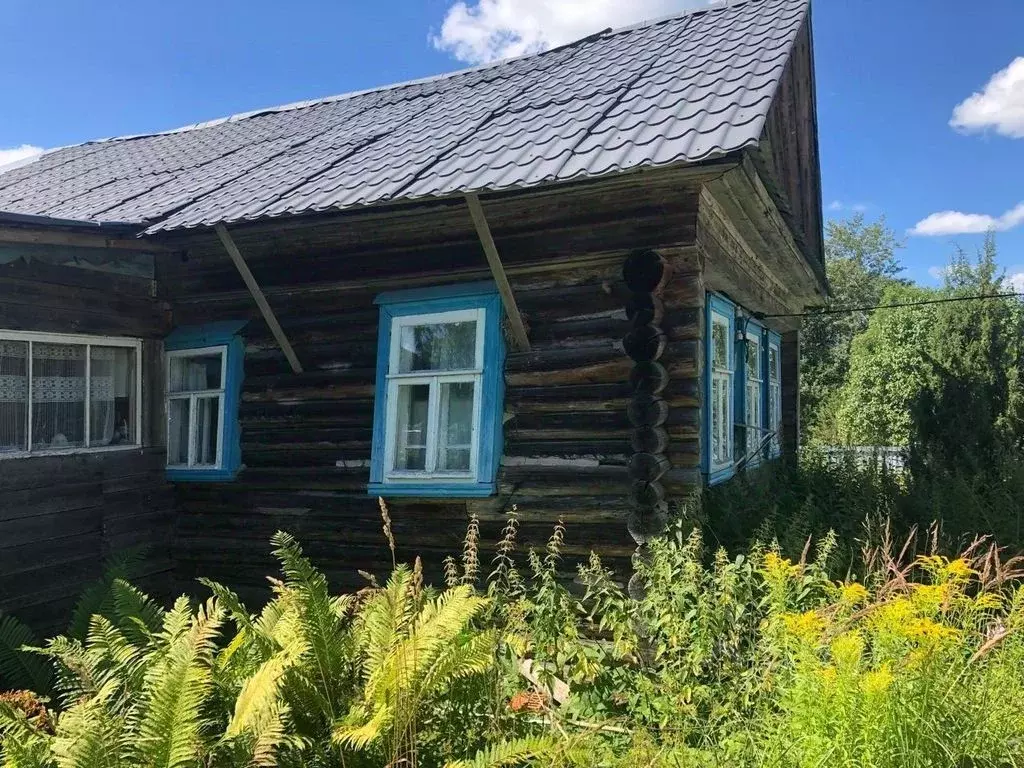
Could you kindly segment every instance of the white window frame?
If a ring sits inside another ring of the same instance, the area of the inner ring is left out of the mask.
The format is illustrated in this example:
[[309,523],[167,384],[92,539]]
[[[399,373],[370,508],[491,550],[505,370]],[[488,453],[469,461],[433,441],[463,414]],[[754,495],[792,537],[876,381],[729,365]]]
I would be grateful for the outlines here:
[[[142,441],[142,341],[135,338],[19,331],[0,330],[0,341],[27,342],[28,346],[27,355],[27,418],[26,441],[28,450],[0,453],[0,460],[45,456],[112,452],[140,449]],[[85,405],[84,446],[80,447],[32,450],[33,370],[33,347],[36,343],[86,346],[85,367]],[[89,446],[91,421],[90,395],[91,379],[91,350],[92,346],[129,348],[135,350],[135,418],[131,443],[112,446]]]
[[[735,461],[733,428],[734,416],[734,404],[733,385],[735,374],[735,364],[732,352],[732,322],[729,316],[713,308],[711,314],[712,327],[709,341],[713,347],[710,351],[711,383],[709,390],[712,400],[709,404],[710,443],[708,449],[708,459],[711,473],[726,469],[734,465]],[[718,463],[714,454],[714,435],[721,426],[716,424],[715,416],[714,389],[715,380],[723,383],[726,394],[727,407],[726,411],[727,415],[724,431],[727,459]],[[724,326],[727,340],[726,358],[727,368],[715,368],[714,333],[714,326],[717,322]]]
[[[189,349],[171,350],[166,352],[167,361],[166,384],[168,449],[166,469],[198,471],[223,469],[224,459],[225,405],[227,378],[228,345],[216,345],[207,347]],[[178,393],[171,393],[171,360],[175,358],[185,358],[211,355],[219,352],[221,359],[220,389],[194,390]],[[216,458],[216,464],[195,464],[196,446],[195,435],[197,427],[198,414],[197,401],[208,398],[218,397],[218,424]],[[172,400],[189,400],[188,455],[187,464],[170,464],[170,446],[171,412],[170,404]]]
[[769,340],[769,349],[768,364],[771,365],[770,351],[774,350],[776,363],[774,372],[776,377],[773,382],[772,377],[773,371],[769,368],[768,373],[768,387],[769,425],[774,434],[771,443],[772,455],[778,455],[781,451],[781,441],[782,415],[781,411],[782,399],[781,395],[782,387],[782,372],[781,347],[779,343]]
[[[384,482],[417,482],[427,480],[440,480],[478,482],[478,461],[482,411],[482,398],[486,310],[482,308],[410,315],[397,316],[392,319],[386,392],[385,449]],[[469,321],[476,322],[475,355],[475,366],[469,370],[399,373],[402,329],[409,326],[456,323]],[[440,417],[440,388],[443,383],[475,382],[469,471],[437,471],[438,438]],[[399,470],[395,468],[398,409],[398,389],[400,385],[429,385],[429,391],[426,445],[425,470]]]
[[[746,442],[745,453],[747,458],[755,456],[759,450],[764,431],[763,422],[763,406],[762,401],[765,380],[764,375],[764,349],[761,337],[761,330],[747,331],[745,338],[747,347],[744,351],[745,381],[744,404],[745,409],[744,418]],[[746,369],[749,359],[749,344],[754,344],[757,348],[756,363],[757,367],[755,372]]]

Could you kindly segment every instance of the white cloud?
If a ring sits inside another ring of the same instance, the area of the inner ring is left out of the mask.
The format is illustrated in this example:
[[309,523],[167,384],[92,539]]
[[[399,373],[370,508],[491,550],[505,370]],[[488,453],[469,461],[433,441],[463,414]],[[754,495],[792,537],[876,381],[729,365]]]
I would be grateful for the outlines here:
[[855,213],[866,213],[872,207],[870,203],[858,202],[850,203],[837,199],[831,202],[827,207],[829,211],[837,213],[847,211]]
[[1024,293],[1024,272],[1018,272],[1007,276],[1006,280],[1013,292],[1020,293]]
[[953,128],[966,133],[980,132],[990,128],[1003,135],[1013,138],[1024,138],[1024,56],[1016,58],[1004,69],[994,74],[982,91],[976,92],[954,108],[950,124]]
[[934,279],[938,281],[942,281],[945,277],[947,272],[947,267],[933,266],[928,269],[928,274]]
[[709,4],[709,0],[555,0],[459,0],[447,12],[439,34],[431,36],[434,46],[467,63],[476,64],[536,52],[567,43],[610,27],[615,28]]
[[43,148],[31,145],[24,144],[20,146],[8,149],[0,149],[0,173],[10,169],[5,167],[34,157],[43,152]]
[[966,234],[981,234],[990,231],[1007,231],[1024,223],[1024,201],[1012,209],[998,217],[985,214],[965,213],[957,211],[946,211],[934,213],[919,222],[909,230],[909,234],[921,236],[936,236]]

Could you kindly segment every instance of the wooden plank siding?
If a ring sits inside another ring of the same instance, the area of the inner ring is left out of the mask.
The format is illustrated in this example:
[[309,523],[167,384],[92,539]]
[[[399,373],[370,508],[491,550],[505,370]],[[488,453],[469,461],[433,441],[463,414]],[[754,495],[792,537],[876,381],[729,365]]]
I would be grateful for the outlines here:
[[[185,243],[189,259],[161,259],[157,277],[172,303],[176,325],[248,317],[241,423],[244,471],[230,484],[178,484],[179,531],[175,557],[182,586],[201,575],[222,579],[255,600],[266,594],[265,576],[274,569],[267,541],[278,528],[295,534],[339,589],[362,584],[357,568],[379,574],[390,566],[376,499],[367,496],[379,313],[372,300],[382,291],[488,278],[487,264],[464,206],[414,216],[403,208],[392,221],[375,218],[300,229],[231,231],[306,371],[294,375],[223,251],[207,237],[194,236]],[[594,550],[625,575],[635,546],[627,531],[632,427],[627,416],[632,362],[623,350],[629,295],[622,278],[623,263],[633,248],[657,248],[675,268],[665,291],[666,366],[669,372],[671,456],[676,465],[665,482],[687,494],[699,479],[699,358],[703,291],[696,254],[697,186],[681,187],[678,178],[604,189],[487,201],[488,217],[531,341],[530,351],[507,350],[504,443],[498,495],[485,499],[388,499],[401,560],[421,555],[428,574],[439,579],[443,557],[459,552],[470,513],[480,519],[482,559],[491,559],[509,508],[518,507],[524,546],[542,546],[558,519],[566,523],[566,571]]]
[[[99,576],[104,562],[111,554],[128,548],[147,547],[150,553],[139,579],[140,586],[164,598],[172,586],[171,542],[174,532],[173,494],[164,479],[164,453],[160,447],[136,450],[0,460],[0,609],[14,614],[41,633],[64,631],[72,606],[90,580]],[[153,281],[19,259],[0,266],[0,329],[143,337],[143,444],[159,446],[162,442],[161,339],[167,332],[169,317],[164,305],[154,297]]]

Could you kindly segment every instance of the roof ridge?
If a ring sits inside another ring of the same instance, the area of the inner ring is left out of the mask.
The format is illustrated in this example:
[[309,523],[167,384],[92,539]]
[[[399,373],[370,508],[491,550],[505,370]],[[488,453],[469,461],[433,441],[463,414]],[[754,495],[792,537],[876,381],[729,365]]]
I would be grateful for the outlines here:
[[452,79],[459,76],[493,69],[523,60],[546,56],[595,41],[652,27],[672,21],[758,2],[768,2],[772,0],[707,0],[708,6],[688,9],[679,12],[641,21],[627,26],[605,29],[551,48],[428,76],[311,99],[302,100],[269,107],[259,108],[161,131],[122,135],[90,140],[47,150],[44,154],[60,149],[121,141],[127,141],[188,132],[267,115],[303,109],[325,104],[335,103],[370,94],[387,92]]

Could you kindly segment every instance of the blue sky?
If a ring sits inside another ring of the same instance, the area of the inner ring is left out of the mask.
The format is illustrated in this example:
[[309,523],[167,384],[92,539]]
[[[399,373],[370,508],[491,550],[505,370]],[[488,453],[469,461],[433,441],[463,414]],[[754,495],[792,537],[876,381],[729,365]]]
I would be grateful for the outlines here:
[[[53,147],[108,136],[163,130],[250,109],[370,87],[451,70],[481,60],[565,42],[598,29],[662,15],[705,0],[471,0],[464,4],[443,0],[244,0],[178,0],[174,2],[99,0],[5,0],[0,11],[0,153],[24,146]],[[901,254],[911,278],[930,284],[957,243],[974,250],[982,236],[969,231],[997,225],[1002,262],[1024,284],[1024,206],[1024,130],[1024,57],[1024,4],[1019,0],[990,0],[970,5],[950,0],[815,0],[814,13],[824,205],[828,216],[843,217],[862,209],[869,218],[884,214],[907,244]],[[925,219],[922,229],[940,234],[925,236],[908,233]],[[956,107],[969,100],[957,113],[960,129],[950,127]]]

